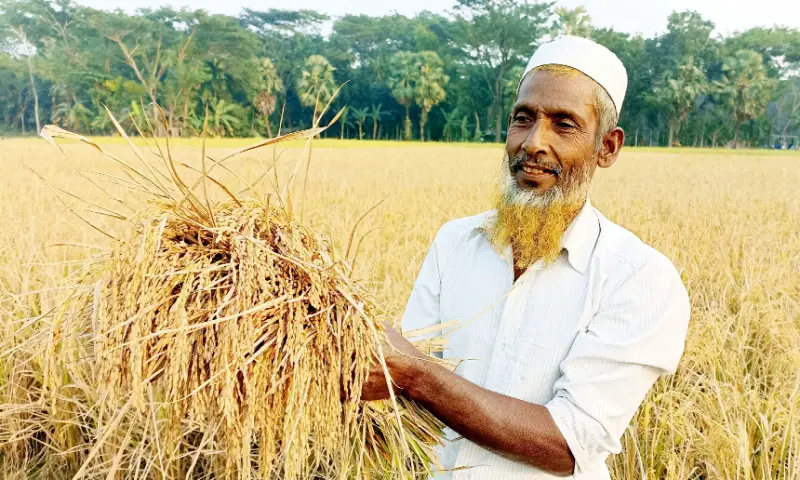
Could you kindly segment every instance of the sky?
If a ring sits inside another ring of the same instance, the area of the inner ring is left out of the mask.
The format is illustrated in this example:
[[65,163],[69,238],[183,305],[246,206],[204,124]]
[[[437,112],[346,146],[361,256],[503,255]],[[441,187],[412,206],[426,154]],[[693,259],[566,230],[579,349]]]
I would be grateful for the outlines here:
[[[662,33],[666,27],[668,14],[676,10],[695,10],[716,24],[718,33],[726,34],[756,26],[772,26],[776,24],[800,28],[800,0],[578,0],[559,0],[558,5],[573,8],[583,4],[592,18],[594,25],[631,33],[640,33],[648,37]],[[212,12],[236,15],[244,8],[263,10],[271,8],[313,9],[334,16],[349,14],[383,15],[393,13],[412,15],[424,10],[442,13],[449,11],[456,2],[452,0],[404,0],[400,1],[372,0],[294,0],[288,4],[283,0],[76,0],[81,4],[107,10],[121,8],[130,11],[143,7],[156,7],[169,4],[175,7],[187,6]]]

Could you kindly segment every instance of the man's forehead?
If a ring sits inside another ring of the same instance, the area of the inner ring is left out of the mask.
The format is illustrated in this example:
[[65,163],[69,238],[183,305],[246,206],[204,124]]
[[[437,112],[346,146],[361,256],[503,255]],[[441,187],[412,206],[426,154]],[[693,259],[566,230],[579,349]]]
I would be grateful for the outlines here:
[[546,71],[533,71],[526,76],[521,83],[514,106],[537,105],[568,108],[577,110],[592,109],[596,98],[597,84],[590,78],[578,72],[571,74],[554,73]]

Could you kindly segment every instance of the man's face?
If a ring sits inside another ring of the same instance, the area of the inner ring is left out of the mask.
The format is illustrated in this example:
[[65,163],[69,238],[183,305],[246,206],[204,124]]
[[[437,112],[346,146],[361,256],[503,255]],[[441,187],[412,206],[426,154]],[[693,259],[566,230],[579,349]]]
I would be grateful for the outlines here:
[[593,174],[596,165],[595,138],[598,126],[597,114],[594,105],[596,94],[596,84],[589,78],[583,75],[563,75],[542,71],[536,71],[526,77],[521,85],[509,122],[506,150],[508,158],[508,168],[517,190],[531,196],[548,198],[564,194],[578,186],[576,182],[586,182]]

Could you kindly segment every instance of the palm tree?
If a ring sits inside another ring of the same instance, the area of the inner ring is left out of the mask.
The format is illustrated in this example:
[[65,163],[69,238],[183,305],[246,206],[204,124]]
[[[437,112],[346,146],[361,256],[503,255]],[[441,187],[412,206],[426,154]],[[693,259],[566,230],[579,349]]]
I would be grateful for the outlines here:
[[468,123],[469,119],[467,115],[464,115],[461,121],[460,125],[461,133],[461,137],[460,139],[462,142],[467,141],[469,133],[468,132]]
[[404,129],[404,136],[407,141],[411,139],[411,129],[410,108],[414,101],[415,95],[414,83],[418,75],[417,59],[415,54],[411,52],[396,52],[390,62],[390,69],[388,81],[388,85],[391,90],[392,96],[396,99],[398,103],[404,106],[406,111]]
[[234,114],[237,113],[238,105],[234,103],[228,103],[223,99],[219,99],[216,103],[212,104],[213,113],[210,119],[213,134],[217,136],[224,136],[227,134],[232,134],[235,126],[236,126],[240,123],[240,119]]
[[342,111],[339,119],[340,131],[340,139],[344,139],[345,131],[346,127],[350,124],[349,120],[349,116],[350,106],[344,106],[341,111]]
[[254,104],[260,113],[264,116],[268,137],[273,138],[271,127],[270,116],[275,110],[277,102],[277,95],[283,88],[283,83],[276,70],[272,62],[268,57],[261,60],[261,91],[257,94]]
[[92,112],[80,102],[62,102],[54,107],[51,114],[51,120],[54,124],[61,125],[72,131],[82,131],[84,126],[88,127],[91,122]]
[[373,130],[372,139],[375,140],[377,139],[379,130],[379,123],[382,112],[381,113],[382,104],[376,104],[378,105],[373,105],[370,114],[373,124]]
[[705,92],[708,85],[705,73],[694,65],[694,61],[691,57],[687,64],[680,66],[674,74],[674,78],[667,77],[663,85],[657,86],[653,92],[653,99],[667,112],[669,128],[668,146],[673,146],[679,136],[681,127],[686,121],[690,112],[695,108],[697,98]]
[[328,103],[334,95],[335,87],[335,82],[333,76],[335,69],[326,58],[320,55],[310,55],[305,62],[301,77],[297,80],[297,87],[300,101],[303,106],[314,108],[314,114],[313,121],[315,125],[322,110]]
[[445,123],[443,127],[443,134],[446,142],[452,142],[452,134],[459,123],[459,114],[458,110],[454,108],[449,112],[443,112]]
[[357,125],[359,134],[359,140],[363,139],[363,127],[368,117],[369,113],[368,108],[354,108],[353,113],[354,119]]
[[554,38],[560,35],[571,35],[590,38],[592,31],[591,18],[586,10],[582,5],[574,9],[562,7],[555,8],[555,14],[559,17],[555,20],[551,29],[551,36]]
[[449,81],[449,77],[444,74],[443,63],[436,52],[428,51],[418,53],[419,63],[419,74],[417,78],[415,91],[416,103],[421,108],[420,125],[420,140],[424,142],[425,138],[424,130],[428,118],[428,114],[433,107],[445,99],[446,95],[444,87]]
[[733,144],[736,149],[739,145],[739,135],[741,126],[744,122],[757,117],[763,113],[769,101],[772,90],[775,84],[773,80],[769,78],[763,64],[763,57],[755,51],[743,49],[738,51],[724,61],[722,68],[724,74],[722,81],[715,82],[718,94],[725,102],[732,113],[735,124]]

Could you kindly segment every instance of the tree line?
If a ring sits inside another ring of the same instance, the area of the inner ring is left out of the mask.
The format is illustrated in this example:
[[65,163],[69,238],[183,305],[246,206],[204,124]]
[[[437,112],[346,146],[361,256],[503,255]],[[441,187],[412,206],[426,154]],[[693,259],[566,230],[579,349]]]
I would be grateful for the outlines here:
[[629,145],[735,146],[770,147],[780,143],[797,144],[793,137],[800,134],[800,30],[781,27],[759,27],[725,36],[714,34],[714,23],[693,11],[672,13],[664,34],[650,38],[594,27],[584,8],[557,8],[553,3],[512,0],[458,0],[448,14],[423,12],[413,17],[349,15],[333,18],[313,10],[245,10],[237,17],[209,13],[202,10],[164,8],[139,10],[134,14],[97,10],[66,0],[0,0],[0,133],[31,134],[48,122],[86,134],[114,134],[115,128],[105,112],[106,106],[129,130],[150,121],[161,134],[197,137],[206,127],[212,136],[264,136],[309,127],[342,84],[346,84],[332,101],[334,111],[346,107],[341,118],[325,135],[346,138],[464,141],[502,141],[514,93],[526,61],[539,44],[561,34],[586,36],[616,52],[629,72],[629,88],[620,122],[628,134]]

